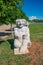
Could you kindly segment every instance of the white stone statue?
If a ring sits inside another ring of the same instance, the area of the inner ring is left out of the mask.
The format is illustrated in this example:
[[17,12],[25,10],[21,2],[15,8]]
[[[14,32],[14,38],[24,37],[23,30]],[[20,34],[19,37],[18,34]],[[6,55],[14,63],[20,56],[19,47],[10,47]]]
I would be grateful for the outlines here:
[[17,19],[16,22],[17,25],[14,29],[14,40],[15,38],[14,43],[14,54],[24,54],[29,53],[28,46],[31,46],[30,36],[30,32],[28,26],[28,21],[27,23],[25,19]]

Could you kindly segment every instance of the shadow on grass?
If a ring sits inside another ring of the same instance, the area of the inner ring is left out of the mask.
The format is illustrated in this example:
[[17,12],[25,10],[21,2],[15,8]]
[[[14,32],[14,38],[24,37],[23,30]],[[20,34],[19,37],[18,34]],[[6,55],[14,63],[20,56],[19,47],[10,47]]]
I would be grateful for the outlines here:
[[0,36],[4,36],[12,34],[11,33],[0,32]]
[[9,39],[7,40],[11,46],[11,49],[14,49],[14,40],[13,39]]
[[4,41],[5,40],[0,40],[0,44],[2,44]]
[[[6,31],[11,31],[11,29],[7,29]],[[15,28],[12,28],[12,32],[14,29]]]

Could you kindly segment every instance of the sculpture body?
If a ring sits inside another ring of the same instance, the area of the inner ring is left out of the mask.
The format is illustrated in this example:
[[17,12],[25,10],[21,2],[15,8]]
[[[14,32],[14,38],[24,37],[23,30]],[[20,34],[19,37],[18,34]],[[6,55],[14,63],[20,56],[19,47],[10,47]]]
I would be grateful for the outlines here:
[[[29,52],[28,48],[27,50],[28,45],[31,45],[30,36],[30,34],[29,29],[27,25],[25,25],[26,23],[27,22],[23,20],[25,19],[21,19],[17,21],[18,27],[14,28],[14,38],[15,36],[14,45],[14,54],[24,54]],[[19,25],[18,23],[19,21]]]

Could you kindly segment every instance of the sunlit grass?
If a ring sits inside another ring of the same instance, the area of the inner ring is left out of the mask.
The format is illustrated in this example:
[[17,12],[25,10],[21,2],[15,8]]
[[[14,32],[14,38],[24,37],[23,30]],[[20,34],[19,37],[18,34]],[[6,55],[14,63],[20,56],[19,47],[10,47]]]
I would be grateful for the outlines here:
[[32,40],[41,41],[43,42],[43,24],[30,24],[30,30],[31,38]]

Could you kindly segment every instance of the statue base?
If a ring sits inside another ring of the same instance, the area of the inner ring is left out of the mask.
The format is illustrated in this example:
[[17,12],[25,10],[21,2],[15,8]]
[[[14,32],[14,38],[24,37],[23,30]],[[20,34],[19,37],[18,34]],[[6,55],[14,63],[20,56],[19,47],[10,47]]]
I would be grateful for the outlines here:
[[29,52],[29,50],[27,48],[26,50],[22,49],[20,50],[19,48],[15,48],[14,51],[14,55],[23,54],[28,54]]

